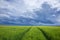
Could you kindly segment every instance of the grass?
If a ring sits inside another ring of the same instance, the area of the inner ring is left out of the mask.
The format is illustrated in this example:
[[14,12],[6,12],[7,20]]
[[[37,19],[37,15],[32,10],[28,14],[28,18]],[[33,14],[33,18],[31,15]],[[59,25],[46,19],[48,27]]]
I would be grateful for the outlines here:
[[31,31],[29,31],[24,35],[23,40],[46,40],[44,36],[41,32],[42,31],[40,31],[35,27],[33,27],[29,30]]
[[5,25],[2,26],[1,24],[0,29],[0,40],[60,40],[60,26],[5,26],[7,25],[3,26]]
[[40,27],[40,29],[42,29],[48,37],[52,40],[60,40],[60,27]]

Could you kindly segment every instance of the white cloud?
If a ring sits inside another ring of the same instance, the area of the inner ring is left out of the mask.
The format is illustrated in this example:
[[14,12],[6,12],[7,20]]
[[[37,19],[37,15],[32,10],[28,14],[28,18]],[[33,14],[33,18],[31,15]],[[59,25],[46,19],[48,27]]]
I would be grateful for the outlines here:
[[47,0],[48,3],[54,8],[58,8],[59,10],[60,6],[60,2],[59,4],[58,0]]
[[24,0],[24,2],[28,9],[33,9],[40,8],[42,4],[44,1],[42,0]]
[[10,16],[6,14],[0,14],[0,18],[6,18],[4,17],[10,18]]
[[[52,8],[58,8],[59,11],[60,7],[60,3],[56,0],[14,0],[10,1],[0,0],[0,8],[5,8],[11,11],[9,12],[8,13],[9,15],[10,14],[10,15],[18,17],[21,16],[28,18],[36,18],[37,17],[33,10],[33,9],[37,9],[36,10],[41,8],[43,7],[41,7],[44,2],[46,2],[51,5]],[[8,15],[7,14],[6,12],[5,14],[0,14],[0,18],[5,17],[10,18],[10,16]],[[56,20],[59,22],[60,22],[60,17]],[[55,16],[54,14],[53,16]]]
[[24,0],[24,2],[26,5],[28,9],[32,9],[41,8],[42,3],[47,2],[49,3],[47,4],[49,4],[54,8],[55,7],[60,8],[60,2],[59,4],[58,0]]
[[60,23],[60,15],[58,15],[56,19],[57,22]]
[[[52,7],[54,8],[54,7],[60,8],[60,3],[59,4],[57,0],[18,0],[18,1],[17,0],[12,0],[12,1],[5,1],[5,0],[0,0],[0,8],[7,8],[8,10],[11,10],[13,12],[12,15],[15,15],[16,16],[17,15],[18,16],[24,15],[26,11],[27,12],[28,9],[30,12],[32,12],[33,14],[35,13],[33,13],[33,9],[38,9],[38,8],[41,8],[42,3],[44,3],[44,2],[48,2],[50,5],[52,5]],[[28,13],[26,13],[27,15]],[[31,13],[30,14],[31,14]],[[30,16],[31,16],[31,15]]]

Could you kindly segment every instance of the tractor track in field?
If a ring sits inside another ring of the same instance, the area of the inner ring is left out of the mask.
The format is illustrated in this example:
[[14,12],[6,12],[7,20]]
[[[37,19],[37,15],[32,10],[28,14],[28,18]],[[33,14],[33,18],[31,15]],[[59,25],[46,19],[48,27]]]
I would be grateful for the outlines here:
[[[31,29],[31,27],[29,28],[20,35],[16,36],[20,39],[17,40],[22,40],[22,39],[27,32]],[[20,37],[19,38],[19,36],[20,36]]]
[[51,37],[48,36],[45,31],[37,27],[42,33],[47,40],[51,40]]

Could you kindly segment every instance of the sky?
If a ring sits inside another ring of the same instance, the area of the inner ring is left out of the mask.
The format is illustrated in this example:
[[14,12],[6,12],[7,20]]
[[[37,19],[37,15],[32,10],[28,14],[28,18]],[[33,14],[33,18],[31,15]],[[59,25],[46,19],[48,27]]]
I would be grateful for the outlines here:
[[0,0],[0,24],[13,25],[60,25],[60,0]]

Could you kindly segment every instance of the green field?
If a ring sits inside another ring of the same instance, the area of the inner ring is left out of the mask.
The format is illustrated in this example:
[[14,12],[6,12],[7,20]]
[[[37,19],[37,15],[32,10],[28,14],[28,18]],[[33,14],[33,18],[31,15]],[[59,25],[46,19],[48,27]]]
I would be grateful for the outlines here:
[[60,40],[60,27],[58,26],[0,26],[0,40]]

